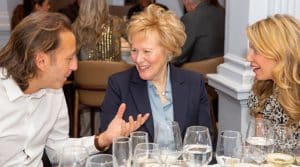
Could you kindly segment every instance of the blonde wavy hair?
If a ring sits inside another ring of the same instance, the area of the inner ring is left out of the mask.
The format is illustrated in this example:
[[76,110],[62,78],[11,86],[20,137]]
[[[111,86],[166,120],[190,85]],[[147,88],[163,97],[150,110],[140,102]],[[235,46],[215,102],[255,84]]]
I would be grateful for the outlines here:
[[257,53],[275,61],[276,63],[272,73],[273,80],[260,81],[256,80],[254,83],[252,90],[259,100],[259,105],[250,112],[256,113],[262,110],[266,101],[266,98],[275,93],[279,102],[283,108],[285,113],[294,121],[300,121],[300,21],[293,17],[288,15],[277,14],[257,22],[246,29],[247,35],[250,43]]
[[147,35],[151,35],[152,32],[157,32],[160,39],[160,44],[166,49],[171,52],[173,58],[181,54],[181,49],[186,39],[186,35],[184,31],[184,26],[177,16],[172,11],[167,11],[161,7],[155,4],[151,4],[140,13],[132,16],[128,26],[127,33],[129,42],[131,43],[131,39],[134,33],[143,32]]
[[82,0],[80,4],[79,16],[77,18],[73,24],[72,27],[75,33],[78,43],[78,49],[79,47],[92,45],[90,47],[96,46],[97,41],[98,43],[100,38],[101,40],[101,36],[104,24],[108,22],[109,20],[109,10],[107,2],[107,0]]

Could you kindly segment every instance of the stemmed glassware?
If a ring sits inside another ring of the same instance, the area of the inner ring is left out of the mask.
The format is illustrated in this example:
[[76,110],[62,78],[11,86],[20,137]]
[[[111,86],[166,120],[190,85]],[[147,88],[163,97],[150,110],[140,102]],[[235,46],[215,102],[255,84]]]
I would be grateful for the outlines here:
[[162,162],[167,163],[171,163],[169,162],[175,161],[181,156],[182,152],[182,143],[181,132],[178,123],[174,121],[168,121],[170,122],[162,123],[158,123],[157,125],[157,129],[155,135],[154,142],[158,144],[160,150],[160,154]]
[[296,146],[293,151],[296,163],[298,164],[296,165],[300,165],[300,141],[299,138]]
[[130,134],[130,138],[132,150],[132,155],[134,155],[134,151],[137,144],[142,143],[148,143],[148,133],[143,131],[134,131],[136,132],[131,132]]
[[203,126],[190,126],[192,127],[188,127],[184,138],[183,157],[183,158],[187,164],[187,166],[193,167],[194,166],[206,166],[212,159],[212,148],[211,139],[208,128]]
[[113,161],[114,167],[130,167],[131,165],[131,148],[130,139],[127,137],[118,137],[113,139]]
[[160,155],[159,156],[160,152],[159,149],[158,144],[154,143],[141,143],[137,144],[134,151],[133,160],[133,166],[135,167],[139,167],[150,166],[157,167],[161,166]]
[[290,139],[293,137],[293,133],[292,128],[283,124],[278,124],[277,126],[276,124],[275,135],[275,148],[274,153],[268,154],[266,155],[266,159],[268,162],[269,163],[276,167],[283,167],[291,165],[294,161],[295,160],[292,151],[293,151],[293,147],[297,144],[295,143],[291,143],[294,141]]
[[63,148],[60,156],[59,163],[59,167],[70,167],[68,166],[77,167],[84,167],[86,162],[86,160],[88,157],[88,153],[85,147],[82,145],[80,140],[70,139],[68,141]]
[[112,155],[108,154],[97,154],[95,155],[94,155],[88,158],[86,163],[86,167],[113,167],[113,160]]
[[[265,161],[265,156],[270,153],[274,152],[274,130],[271,122],[268,120],[261,118],[257,118],[251,117],[249,123],[248,128],[246,134],[246,145],[250,147],[257,148],[252,150],[252,155],[251,153],[252,158],[256,163],[260,165],[261,164]],[[253,151],[253,150],[257,150],[255,151]]]
[[221,132],[220,133],[218,139],[216,151],[216,157],[218,164],[222,167],[230,167],[235,165],[236,164],[240,163],[242,156],[242,149],[243,145],[241,133],[237,131],[234,131],[226,130]]

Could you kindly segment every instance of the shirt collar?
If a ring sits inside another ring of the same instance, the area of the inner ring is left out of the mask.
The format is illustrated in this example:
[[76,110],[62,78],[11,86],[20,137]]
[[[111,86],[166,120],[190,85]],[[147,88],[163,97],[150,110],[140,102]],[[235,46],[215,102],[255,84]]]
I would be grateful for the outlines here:
[[[166,85],[165,92],[171,92],[171,88],[170,75],[170,66],[171,65],[167,64],[167,72]],[[147,81],[148,87],[152,88],[156,88],[155,87],[152,81]]]
[[26,95],[20,88],[15,81],[11,76],[7,78],[5,77],[7,73],[5,68],[0,68],[0,79],[3,80],[3,84],[5,89],[7,93],[7,95],[10,101],[13,101],[21,97],[26,96],[32,96],[34,98],[39,98],[45,94],[46,92],[47,91],[43,89],[37,92],[30,95]]

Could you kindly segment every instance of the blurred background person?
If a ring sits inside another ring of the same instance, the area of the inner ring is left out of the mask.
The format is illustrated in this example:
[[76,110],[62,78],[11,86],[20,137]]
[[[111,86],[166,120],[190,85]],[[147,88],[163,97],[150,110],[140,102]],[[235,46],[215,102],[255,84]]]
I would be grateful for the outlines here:
[[217,0],[183,0],[184,5],[187,12],[181,19],[181,20],[185,26],[185,31],[187,35],[187,39],[185,43],[182,48],[182,53],[179,57],[174,60],[174,65],[179,66],[186,62],[191,62],[198,61],[224,55],[224,42],[225,20],[225,10],[219,5]]
[[169,9],[165,6],[165,5],[157,3],[155,3],[155,0],[137,0],[136,5],[135,5],[129,9],[127,16],[127,19],[130,19],[132,15],[136,14],[144,10],[144,8],[145,8],[151,4],[154,3],[162,7],[167,10]]
[[277,14],[255,23],[247,28],[247,34],[249,41],[249,51],[247,57],[255,74],[255,80],[253,85],[251,94],[248,101],[248,105],[250,109],[251,114],[256,117],[262,117],[271,121],[274,126],[275,130],[279,130],[281,125],[287,126],[292,132],[291,137],[285,136],[289,140],[285,141],[283,146],[278,139],[275,143],[276,148],[284,148],[289,152],[295,147],[297,140],[300,140],[300,44],[300,21],[291,16]]
[[113,118],[117,107],[122,103],[126,103],[127,109],[124,116],[130,115],[137,116],[144,113],[151,113],[150,117],[141,128],[138,129],[149,133],[149,140],[153,142],[154,133],[157,129],[157,122],[164,123],[171,121],[178,121],[183,136],[187,127],[194,125],[199,125],[211,127],[211,120],[209,114],[209,104],[204,81],[202,76],[193,72],[183,70],[172,65],[169,61],[180,54],[182,46],[185,40],[184,26],[176,15],[172,12],[164,9],[154,4],[150,4],[144,11],[131,17],[128,28],[128,39],[131,46],[131,57],[135,67],[120,73],[112,75],[109,79],[105,97],[100,109],[101,119],[100,131],[105,130],[109,123]]
[[79,13],[80,1],[82,0],[75,0],[74,2],[61,9],[58,10],[58,12],[63,14],[67,16],[70,20],[73,23],[76,19]]
[[76,36],[79,52],[78,56],[79,60],[93,60],[116,61],[120,61],[121,59],[120,52],[121,54],[121,36],[125,36],[126,32],[125,24],[121,18],[109,14],[109,10],[108,5],[106,0],[83,0],[80,4],[79,14],[72,26]]
[[[109,10],[108,5],[106,0],[82,0],[80,4],[79,14],[75,21],[72,25],[73,30],[76,36],[77,42],[77,48],[79,49],[78,56],[79,61],[85,60],[108,61],[121,61],[121,37],[126,35],[126,31],[125,24],[121,18],[109,14]],[[81,119],[81,136],[90,135],[90,108],[86,108],[83,106],[80,107]],[[99,119],[95,119],[96,127],[99,126]]]
[[11,21],[11,30],[13,30],[16,25],[24,18],[33,12],[38,12],[42,11],[44,12],[48,12],[50,8],[49,1],[50,0],[23,0],[23,4],[20,4],[14,9]]

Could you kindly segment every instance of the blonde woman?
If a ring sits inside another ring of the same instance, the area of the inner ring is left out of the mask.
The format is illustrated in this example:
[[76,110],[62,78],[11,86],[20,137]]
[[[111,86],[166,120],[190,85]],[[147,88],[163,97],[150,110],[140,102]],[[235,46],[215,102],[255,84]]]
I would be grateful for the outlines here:
[[[252,89],[252,93],[249,98],[248,104],[252,115],[270,120],[274,125],[276,130],[280,129],[279,126],[288,126],[291,131],[293,132],[291,137],[281,148],[291,149],[300,138],[300,57],[300,21],[291,16],[277,14],[255,23],[247,28],[247,35],[249,39],[250,49],[247,56],[247,60],[251,63],[251,66],[256,75],[254,84]],[[279,146],[279,140],[275,146]]]
[[121,60],[120,52],[121,54],[121,47],[120,40],[121,36],[125,36],[126,32],[125,24],[122,19],[116,16],[109,15],[109,10],[108,5],[106,0],[85,0],[80,2],[80,6],[79,15],[75,21],[72,26],[77,39],[78,47],[80,51],[78,56],[79,60],[94,60],[117,61]]
[[157,129],[156,128],[157,123],[164,123],[170,121],[178,121],[183,136],[187,127],[194,125],[199,125],[211,127],[211,122],[209,114],[209,110],[208,99],[205,87],[205,83],[201,75],[175,67],[168,62],[180,54],[182,45],[184,44],[186,38],[183,25],[175,14],[156,5],[151,4],[142,12],[132,17],[129,23],[128,32],[128,37],[131,48],[131,59],[136,66],[128,70],[114,75],[110,77],[104,101],[101,106],[101,131],[105,130],[109,123],[114,117],[115,111],[121,103],[125,103],[127,107],[124,115],[128,115],[138,116],[144,113],[151,113],[150,118],[139,130],[148,132],[150,141],[153,141],[154,133]]

